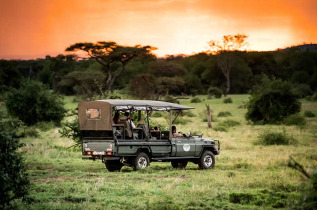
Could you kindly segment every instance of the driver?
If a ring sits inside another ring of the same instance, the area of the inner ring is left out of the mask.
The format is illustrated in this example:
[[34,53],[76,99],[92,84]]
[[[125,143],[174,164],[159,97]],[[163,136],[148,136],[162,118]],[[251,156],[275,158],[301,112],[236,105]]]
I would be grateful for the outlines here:
[[176,130],[176,126],[172,126],[172,137],[184,137],[184,135],[180,132],[177,133]]

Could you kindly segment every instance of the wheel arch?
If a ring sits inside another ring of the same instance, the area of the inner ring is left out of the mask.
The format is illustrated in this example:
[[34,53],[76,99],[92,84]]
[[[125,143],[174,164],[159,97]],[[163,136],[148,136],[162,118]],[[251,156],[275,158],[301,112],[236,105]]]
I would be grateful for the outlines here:
[[218,153],[217,149],[212,146],[204,146],[201,151],[199,157],[201,157],[201,156],[204,152],[205,151],[209,151],[213,153],[215,155],[219,154]]
[[140,153],[141,152],[142,152],[148,155],[149,158],[153,157],[152,156],[152,152],[150,148],[151,147],[141,147],[137,150],[137,154],[136,155]]

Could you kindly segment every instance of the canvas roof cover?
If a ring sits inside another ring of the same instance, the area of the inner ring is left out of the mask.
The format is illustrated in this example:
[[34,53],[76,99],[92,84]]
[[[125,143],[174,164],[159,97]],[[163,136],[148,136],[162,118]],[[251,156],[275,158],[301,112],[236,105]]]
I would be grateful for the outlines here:
[[158,111],[181,110],[186,110],[194,108],[176,104],[162,101],[142,100],[128,100],[110,99],[108,100],[100,100],[85,102],[81,102],[78,106],[78,114],[80,129],[83,130],[112,130],[112,123],[111,114],[112,108],[116,110],[154,110]]

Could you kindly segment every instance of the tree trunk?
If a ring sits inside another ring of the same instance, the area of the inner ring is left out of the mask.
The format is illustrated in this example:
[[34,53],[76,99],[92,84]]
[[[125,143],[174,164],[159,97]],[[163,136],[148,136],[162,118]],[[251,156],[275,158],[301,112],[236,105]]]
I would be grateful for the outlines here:
[[207,111],[207,117],[208,127],[211,128],[212,128],[211,117],[210,106],[208,105],[206,105]]
[[229,94],[231,86],[230,81],[230,71],[228,71],[226,75],[226,90],[225,97]]

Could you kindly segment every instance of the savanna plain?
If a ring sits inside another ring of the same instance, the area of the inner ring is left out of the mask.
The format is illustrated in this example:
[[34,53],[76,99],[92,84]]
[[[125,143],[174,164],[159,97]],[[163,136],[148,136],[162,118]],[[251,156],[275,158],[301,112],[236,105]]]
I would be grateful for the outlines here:
[[[20,209],[258,209],[287,208],[299,194],[301,184],[305,182],[300,172],[288,167],[289,155],[303,165],[308,172],[316,171],[317,161],[317,117],[307,118],[306,126],[267,125],[253,125],[245,120],[246,109],[244,105],[248,100],[249,95],[230,95],[234,103],[223,103],[223,99],[211,99],[201,94],[199,103],[191,103],[191,98],[179,100],[181,104],[196,108],[179,117],[177,126],[178,130],[187,133],[191,132],[202,134],[206,138],[218,139],[222,142],[220,155],[216,156],[216,163],[214,168],[210,170],[199,170],[197,165],[189,163],[186,169],[173,169],[170,163],[153,162],[146,170],[134,171],[128,167],[123,167],[120,172],[108,172],[101,161],[81,160],[81,147],[70,147],[75,143],[71,140],[61,137],[58,130],[62,128],[50,124],[34,127],[28,137],[22,138],[21,142],[25,144],[20,150],[23,154],[31,183],[30,196],[32,202],[29,204],[16,201],[14,206]],[[267,146],[256,144],[260,134],[270,131],[284,132],[298,141],[295,145],[275,145]],[[303,99],[301,115],[306,111],[310,111],[317,115],[317,103]],[[79,101],[71,97],[64,97],[65,107],[70,110],[76,108]],[[212,113],[212,128],[208,128],[206,120],[206,104],[210,106]],[[161,124],[168,123],[164,117],[159,115],[151,118],[154,122]],[[231,112],[229,116],[218,117],[219,112]],[[223,126],[225,121],[233,121],[238,122],[231,125]],[[71,120],[71,116],[64,120]]]

